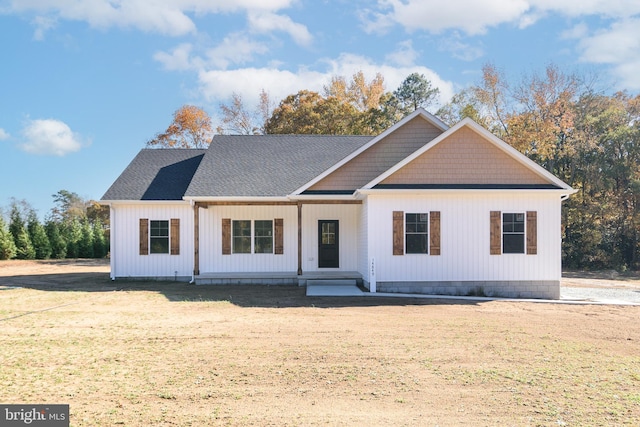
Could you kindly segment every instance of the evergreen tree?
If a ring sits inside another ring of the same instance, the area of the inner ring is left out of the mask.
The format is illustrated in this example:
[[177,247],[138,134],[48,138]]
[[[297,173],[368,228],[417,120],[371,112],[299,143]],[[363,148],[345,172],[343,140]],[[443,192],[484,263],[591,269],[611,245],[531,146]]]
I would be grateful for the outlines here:
[[51,249],[51,257],[57,259],[65,259],[67,252],[67,245],[60,231],[59,223],[51,219],[50,219],[45,226]]
[[94,242],[93,231],[89,222],[86,218],[82,221],[81,230],[81,238],[78,243],[78,256],[81,258],[94,258]]
[[51,255],[51,246],[45,229],[38,219],[34,210],[29,215],[28,228],[28,232],[35,251],[35,259],[48,259]]
[[27,229],[17,204],[14,203],[11,210],[9,230],[13,237],[16,247],[16,259],[35,259],[36,254]]
[[78,258],[80,253],[80,242],[82,239],[82,224],[78,218],[73,218],[71,221],[64,225],[62,229],[62,233],[67,244],[66,250],[67,254],[66,253],[67,258]]
[[108,244],[105,235],[102,222],[98,219],[93,222],[93,237],[94,257],[99,258],[103,258],[107,255],[108,249]]
[[0,260],[7,260],[13,258],[16,254],[16,247],[12,235],[7,228],[4,220],[1,214],[0,216]]

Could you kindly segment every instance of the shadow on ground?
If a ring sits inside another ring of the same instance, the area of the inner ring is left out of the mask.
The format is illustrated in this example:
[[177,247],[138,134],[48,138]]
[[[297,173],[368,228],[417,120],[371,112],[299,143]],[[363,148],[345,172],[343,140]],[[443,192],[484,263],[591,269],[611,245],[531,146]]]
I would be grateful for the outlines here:
[[107,273],[67,273],[57,274],[0,276],[0,292],[18,287],[43,291],[60,292],[154,292],[162,294],[168,301],[177,302],[226,301],[242,307],[261,307],[270,308],[303,307],[334,308],[343,307],[431,305],[477,305],[479,302],[458,300],[385,297],[306,297],[304,287],[285,285],[195,285],[182,282],[123,280],[112,281]]

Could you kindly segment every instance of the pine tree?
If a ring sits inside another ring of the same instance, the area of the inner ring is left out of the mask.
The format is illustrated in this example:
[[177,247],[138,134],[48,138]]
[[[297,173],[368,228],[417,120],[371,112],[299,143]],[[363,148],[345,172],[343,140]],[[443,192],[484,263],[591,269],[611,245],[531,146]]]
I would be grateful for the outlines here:
[[0,260],[7,260],[13,258],[16,254],[16,247],[12,235],[7,228],[4,219],[0,214]]
[[81,238],[78,244],[78,256],[81,258],[94,258],[94,242],[93,231],[89,222],[86,218],[82,221],[81,230]]
[[13,237],[16,247],[16,259],[35,259],[36,254],[27,229],[19,209],[15,203],[11,210],[9,230]]
[[34,210],[29,214],[28,229],[29,235],[35,251],[35,259],[49,259],[51,255],[51,246],[44,227],[38,219]]
[[60,231],[59,223],[51,219],[50,219],[45,226],[51,249],[51,257],[57,259],[65,259],[67,252],[67,245]]
[[67,258],[78,258],[80,251],[80,242],[82,239],[82,227],[81,222],[76,218],[74,218],[62,227],[62,232],[64,239],[67,244],[66,250],[67,254],[66,253]]
[[93,223],[93,229],[94,257],[99,258],[103,258],[107,255],[108,249],[108,245],[106,240],[102,223],[98,218]]

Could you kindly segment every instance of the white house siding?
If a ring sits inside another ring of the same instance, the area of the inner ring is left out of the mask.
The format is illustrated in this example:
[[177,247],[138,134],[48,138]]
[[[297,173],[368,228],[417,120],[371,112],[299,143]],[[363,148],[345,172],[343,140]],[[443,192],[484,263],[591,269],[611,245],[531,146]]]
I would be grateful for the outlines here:
[[[361,204],[331,204],[327,205],[315,204],[303,204],[302,209],[303,248],[302,255],[302,264],[303,272],[326,271],[347,271],[351,272],[358,271],[358,251],[360,224],[360,218]],[[318,268],[318,220],[339,220],[339,268]]]
[[[369,234],[368,245],[369,257],[376,257],[377,291],[402,292],[418,292],[440,294],[482,294],[493,296],[548,298],[558,298],[561,273],[561,202],[559,193],[545,193],[532,191],[460,192],[433,192],[420,194],[384,195],[368,195]],[[392,217],[395,210],[407,213],[421,213],[435,211],[441,212],[441,256],[407,254],[399,256],[392,255],[393,243]],[[490,211],[513,212],[537,211],[537,255],[517,254],[490,255]]]
[[[208,273],[229,273],[290,272],[294,274],[297,272],[297,255],[298,251],[297,234],[297,207],[289,205],[267,206],[234,206],[212,205],[205,209],[200,209],[199,232],[200,250],[200,273],[204,275]],[[271,254],[236,254],[222,255],[222,218],[228,218],[232,220],[272,220],[276,218],[283,218],[283,254],[279,255]]]
[[[146,203],[142,202],[138,204],[111,204],[111,220],[112,234],[115,238],[111,242],[111,278],[140,278],[176,280],[186,281],[191,279],[193,270],[193,210],[189,203],[184,202],[168,203]],[[170,220],[175,218],[180,219],[180,255],[157,254],[140,255],[139,234],[139,221],[142,217],[151,220]]]

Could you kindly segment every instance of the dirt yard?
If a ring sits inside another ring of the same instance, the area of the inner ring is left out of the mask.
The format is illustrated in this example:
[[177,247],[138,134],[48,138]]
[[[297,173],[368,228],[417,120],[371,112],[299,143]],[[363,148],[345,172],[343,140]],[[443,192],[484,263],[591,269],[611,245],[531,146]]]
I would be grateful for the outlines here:
[[[102,261],[12,262],[0,262],[0,403],[69,403],[72,426],[196,426],[219,425],[299,426],[319,425],[396,426],[559,426],[640,425],[640,307],[603,306],[513,302],[478,303],[438,300],[359,298],[307,298],[299,287],[217,287],[158,282],[109,281],[108,266]],[[573,272],[572,283],[583,284],[591,278]]]

